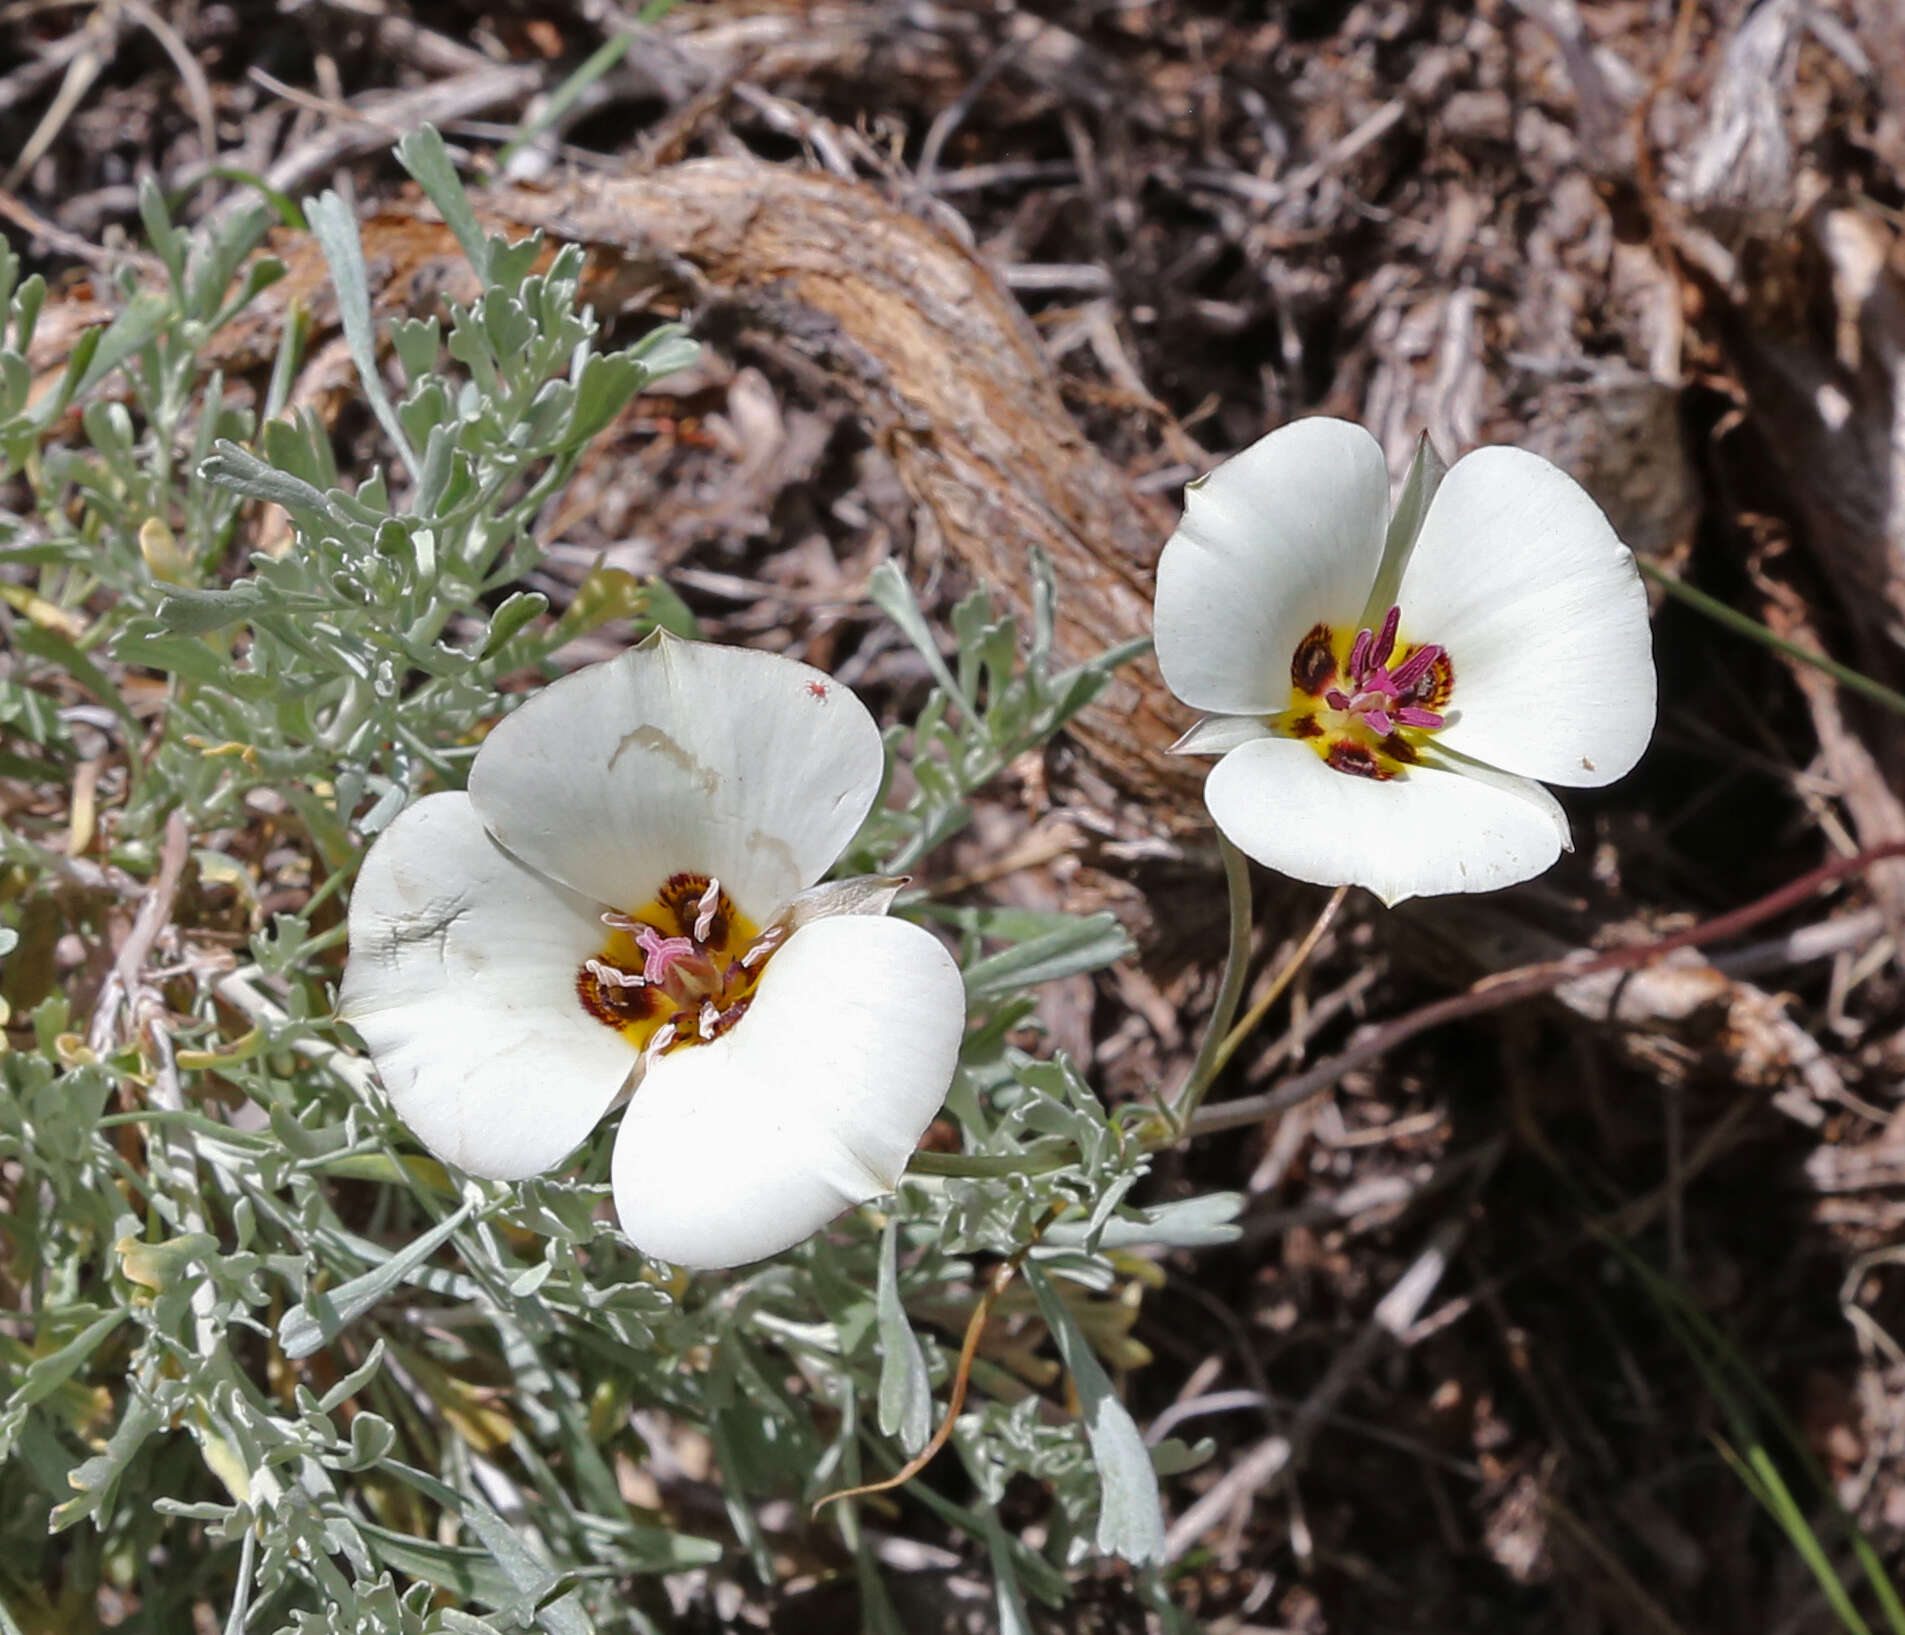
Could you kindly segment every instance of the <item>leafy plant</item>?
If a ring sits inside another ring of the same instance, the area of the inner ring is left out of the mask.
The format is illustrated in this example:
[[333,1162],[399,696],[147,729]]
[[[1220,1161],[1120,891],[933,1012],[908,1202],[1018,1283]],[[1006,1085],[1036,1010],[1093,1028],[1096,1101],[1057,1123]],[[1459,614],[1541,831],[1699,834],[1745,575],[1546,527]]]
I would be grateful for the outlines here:
[[[472,299],[377,335],[355,223],[335,195],[307,201],[362,392],[393,461],[348,486],[318,416],[290,406],[308,326],[292,307],[271,379],[255,403],[202,361],[208,342],[277,278],[260,209],[187,235],[148,185],[141,206],[163,281],[118,280],[119,317],[84,337],[56,382],[36,388],[23,361],[46,295],[0,247],[0,494],[0,614],[15,661],[0,688],[0,951],[13,1046],[0,1057],[0,1277],[15,1315],[0,1326],[0,1445],[13,1501],[0,1516],[0,1603],[20,1629],[69,1627],[109,1585],[137,1603],[122,1628],[172,1631],[214,1602],[234,1632],[660,1629],[659,1575],[690,1570],[771,1585],[780,1573],[763,1506],[801,1505],[904,1468],[942,1412],[963,1329],[999,1256],[1027,1262],[1010,1347],[978,1363],[953,1438],[965,1480],[936,1467],[910,1485],[905,1518],[988,1557],[1003,1628],[1066,1598],[1070,1570],[1098,1551],[1153,1562],[1161,1536],[1154,1460],[1181,1469],[1197,1450],[1145,1450],[1112,1382],[1137,1355],[1124,1330],[1155,1250],[1224,1240],[1233,1200],[1132,1208],[1153,1127],[1108,1111],[1068,1062],[1028,1052],[1040,981],[1104,966],[1128,947],[1111,919],[903,903],[957,936],[973,1014],[949,1113],[959,1151],[922,1155],[899,1194],[773,1262],[725,1277],[685,1281],[643,1261],[606,1221],[606,1134],[565,1174],[510,1187],[457,1179],[415,1149],[331,1013],[350,876],[368,839],[423,790],[460,784],[503,677],[541,668],[578,632],[611,619],[693,630],[667,587],[599,569],[560,615],[518,584],[537,559],[535,524],[587,446],[644,389],[695,352],[672,325],[610,352],[579,296],[580,254],[483,234],[434,131],[398,153],[455,233],[478,278]],[[897,572],[882,573],[875,595],[932,663],[939,683],[916,721],[888,733],[913,793],[871,819],[848,866],[905,871],[968,822],[972,793],[1087,703],[1123,654],[1063,672],[1052,664],[1049,574],[1037,564],[1040,617],[1024,633],[979,593],[959,606],[946,658]],[[898,1629],[860,1500],[828,1507],[809,1543],[858,1575],[867,1628]],[[721,1513],[686,1511],[653,1472],[672,1438],[697,1449],[721,1484]],[[995,1506],[1014,1475],[1045,1485],[1051,1511],[1036,1545],[1005,1527]],[[1084,1418],[1048,1414],[1039,1391],[1063,1365]]]

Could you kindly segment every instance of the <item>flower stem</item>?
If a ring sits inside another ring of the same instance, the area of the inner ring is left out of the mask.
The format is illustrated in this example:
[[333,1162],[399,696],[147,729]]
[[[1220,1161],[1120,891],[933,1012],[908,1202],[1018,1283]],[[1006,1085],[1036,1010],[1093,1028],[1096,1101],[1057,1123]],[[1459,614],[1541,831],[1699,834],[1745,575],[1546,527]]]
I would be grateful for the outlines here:
[[1900,693],[1839,662],[1779,635],[1772,629],[1711,596],[1667,574],[1646,560],[1635,558],[1641,573],[1668,593],[1709,618],[1784,655],[1817,668],[1847,688],[1905,716],[1905,694]]
[[1229,898],[1229,944],[1219,992],[1203,1041],[1182,1085],[1164,1109],[1170,1145],[1181,1138],[1222,1063],[1225,1041],[1243,993],[1249,961],[1252,920],[1252,901],[1247,859],[1220,833],[1218,839]]
[[1235,1051],[1256,1028],[1312,954],[1344,903],[1349,887],[1345,885],[1336,888],[1314,923],[1263,993],[1244,1016],[1224,1038],[1216,1053],[1211,1072],[1213,1078],[1220,1073]]
[[1070,1142],[1061,1140],[1054,1143],[1040,1143],[1018,1154],[963,1154],[916,1151],[908,1161],[906,1174],[972,1178],[1046,1174],[1070,1167],[1078,1162],[1077,1150]]
[[1323,1093],[1355,1069],[1369,1065],[1417,1034],[1452,1021],[1473,1017],[1610,970],[1638,970],[1682,948],[1698,947],[1740,934],[1767,919],[1793,908],[1824,886],[1905,855],[1905,841],[1893,841],[1823,864],[1753,903],[1651,942],[1623,947],[1584,960],[1565,958],[1500,972],[1459,993],[1432,1002],[1380,1025],[1364,1029],[1341,1053],[1292,1076],[1267,1092],[1222,1103],[1203,1112],[1194,1122],[1192,1134],[1212,1134],[1253,1125]]

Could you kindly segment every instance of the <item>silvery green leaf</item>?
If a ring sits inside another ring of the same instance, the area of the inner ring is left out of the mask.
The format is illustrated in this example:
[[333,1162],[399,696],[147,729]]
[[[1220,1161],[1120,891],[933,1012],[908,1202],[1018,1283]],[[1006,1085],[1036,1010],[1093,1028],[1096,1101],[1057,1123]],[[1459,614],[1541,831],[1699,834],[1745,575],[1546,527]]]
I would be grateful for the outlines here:
[[528,1268],[511,1281],[509,1288],[510,1293],[517,1298],[526,1298],[535,1293],[550,1276],[554,1268],[549,1262],[543,1260]]
[[391,328],[391,340],[406,378],[414,384],[429,376],[435,367],[441,345],[441,325],[435,317],[421,319],[407,318],[396,321]]
[[[70,395],[63,389],[43,398],[35,417],[44,425],[52,416],[44,413],[47,403],[64,397],[54,414],[63,411],[66,401],[81,394],[156,338],[171,313],[170,298],[158,291],[141,291],[103,332],[87,331],[98,336],[95,350],[88,350],[82,374],[72,383]],[[73,359],[78,360],[79,350],[76,345]]]
[[17,351],[5,350],[0,352],[0,420],[10,417],[25,407],[31,388],[31,372],[24,357]]
[[[1148,1244],[1184,1248],[1210,1247],[1235,1241],[1241,1233],[1236,1220],[1246,1201],[1240,1193],[1218,1192],[1129,1211],[1105,1222],[1096,1246],[1106,1251]],[[1045,1241],[1051,1245],[1080,1246],[1087,1240],[1087,1222],[1060,1222],[1047,1231]]]
[[335,192],[304,201],[307,219],[330,271],[346,343],[369,406],[409,471],[416,472],[418,461],[384,389],[378,366],[367,272],[359,230],[352,209]]
[[51,1512],[50,1531],[61,1532],[101,1510],[110,1511],[112,1497],[122,1474],[148,1438],[161,1428],[165,1415],[143,1391],[135,1390],[103,1452],[79,1463],[67,1473],[66,1481],[77,1495]]
[[186,587],[169,587],[158,606],[157,616],[169,630],[181,635],[196,636],[225,627],[244,619],[267,605],[270,599],[256,583],[242,581],[225,590],[209,590]]
[[374,1413],[366,1411],[358,1414],[352,1419],[350,1429],[350,1456],[344,1468],[354,1471],[366,1470],[385,1459],[395,1444],[396,1436],[395,1429],[388,1420]]
[[624,353],[642,365],[646,377],[644,385],[692,365],[699,356],[700,346],[681,325],[669,324],[657,328]]
[[575,444],[586,442],[608,426],[646,382],[648,375],[641,363],[624,353],[611,355],[590,355],[580,371],[566,435]]
[[287,270],[285,263],[267,256],[258,258],[246,267],[244,277],[238,288],[208,321],[207,328],[213,332],[222,327],[261,293],[284,277]]
[[330,1291],[312,1296],[308,1306],[303,1302],[290,1309],[280,1321],[278,1335],[284,1354],[293,1361],[309,1356],[331,1341],[342,1329],[371,1308],[418,1267],[468,1219],[472,1209],[466,1204],[431,1230],[397,1252],[377,1268]]
[[452,427],[437,420],[424,433],[425,446],[422,465],[418,475],[414,505],[419,514],[434,515],[453,472],[454,436]]
[[1101,1491],[1096,1543],[1100,1551],[1139,1564],[1157,1561],[1162,1555],[1164,1531],[1157,1475],[1137,1426],[1113,1390],[1111,1382],[1052,1284],[1035,1265],[1028,1264],[1023,1271],[1077,1391]]
[[186,246],[184,238],[172,224],[166,209],[163,194],[156,177],[148,171],[140,180],[137,190],[137,207],[148,241],[176,283],[182,278]]
[[103,326],[94,326],[83,331],[75,340],[59,385],[54,391],[44,394],[29,418],[35,425],[44,427],[63,413],[76,395],[84,378],[101,346],[105,331]]
[[1160,1477],[1173,1477],[1199,1468],[1214,1456],[1216,1444],[1212,1437],[1205,1437],[1190,1445],[1177,1438],[1165,1438],[1150,1449],[1153,1466]]
[[993,1572],[999,1635],[1032,1635],[1033,1625],[1013,1561],[1011,1543],[995,1509],[987,1505],[980,1512]]
[[45,299],[47,287],[43,276],[36,273],[20,283],[13,294],[11,303],[12,347],[22,352],[29,346]]
[[482,282],[490,282],[490,243],[477,221],[466,192],[439,132],[427,123],[403,137],[396,148],[397,159],[435,205]]
[[977,961],[964,973],[969,996],[984,997],[1103,968],[1132,953],[1135,944],[1113,915],[1102,912],[1073,919],[1069,924]]
[[971,717],[977,713],[970,699],[955,679],[939,649],[938,642],[903,572],[892,561],[881,561],[869,576],[868,595],[889,617],[919,652],[947,698],[960,706],[966,716]]
[[485,335],[494,353],[499,359],[510,360],[527,348],[536,335],[535,325],[521,303],[503,289],[492,288],[485,291],[479,307]]
[[919,1453],[930,1437],[932,1400],[930,1382],[924,1355],[901,1302],[897,1270],[897,1222],[889,1217],[881,1239],[877,1287],[877,1325],[882,1354],[878,1390],[878,1422],[883,1435],[896,1436],[908,1456]]
[[283,505],[287,510],[321,515],[328,509],[324,494],[300,478],[269,464],[232,442],[220,441],[214,445],[214,452],[201,464],[198,474],[203,480],[251,498]]
[[380,1336],[365,1361],[325,1392],[318,1402],[319,1410],[326,1414],[331,1413],[366,1387],[381,1368],[385,1351],[385,1341]]
[[[90,1357],[127,1316],[124,1311],[113,1311],[98,1318],[73,1339],[54,1351],[32,1361],[18,1377],[18,1384],[6,1401],[8,1409],[37,1403],[56,1390]],[[8,952],[17,940],[16,933],[0,930],[0,953]]]
[[[338,487],[339,475],[327,435],[309,419],[301,417],[273,418],[264,422],[258,440],[266,467],[304,482],[319,493]],[[224,447],[215,443],[215,450]]]

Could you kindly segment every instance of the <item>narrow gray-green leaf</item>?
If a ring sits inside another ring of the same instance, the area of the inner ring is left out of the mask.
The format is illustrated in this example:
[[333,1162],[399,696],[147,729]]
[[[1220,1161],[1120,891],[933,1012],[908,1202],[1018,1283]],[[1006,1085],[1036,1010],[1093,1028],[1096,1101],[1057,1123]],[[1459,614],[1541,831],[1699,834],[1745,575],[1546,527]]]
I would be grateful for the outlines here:
[[318,198],[305,200],[305,213],[332,275],[341,326],[368,403],[409,472],[416,473],[419,463],[384,389],[377,362],[373,319],[368,290],[368,275],[358,226],[350,207],[334,192],[328,191]]
[[900,1295],[897,1270],[897,1222],[889,1218],[881,1242],[877,1286],[877,1327],[881,1350],[877,1408],[879,1426],[883,1434],[896,1437],[909,1457],[923,1449],[931,1433],[931,1387],[925,1358],[905,1312]]
[[1134,1563],[1153,1563],[1162,1557],[1164,1530],[1157,1476],[1137,1425],[1116,1395],[1109,1379],[1051,1282],[1035,1265],[1028,1264],[1023,1272],[1074,1383],[1084,1416],[1086,1433],[1102,1491],[1096,1541],[1099,1550]]
[[[1096,1245],[1102,1251],[1152,1244],[1186,1248],[1215,1246],[1235,1241],[1241,1232],[1235,1221],[1245,1202],[1240,1193],[1220,1192],[1166,1203],[1122,1214],[1105,1222]],[[1086,1241],[1087,1222],[1060,1222],[1048,1230],[1044,1241],[1052,1246],[1079,1247]]]
[[977,717],[972,702],[958,684],[939,649],[938,642],[903,572],[893,562],[885,561],[876,566],[869,578],[868,595],[887,615],[921,654],[936,682],[949,700],[957,704],[968,719]]
[[1129,936],[1112,914],[1101,912],[1074,920],[1071,924],[1028,940],[974,963],[964,974],[969,995],[984,997],[1105,967],[1130,953],[1134,946]]
[[301,511],[322,515],[328,509],[324,493],[298,477],[269,464],[232,442],[221,440],[214,444],[214,452],[200,464],[198,475],[205,481],[252,498],[279,504],[294,512]]
[[436,206],[453,233],[482,283],[489,283],[489,244],[477,221],[467,195],[439,132],[434,126],[426,124],[402,138],[395,149],[398,160]]
[[472,1207],[466,1204],[430,1231],[392,1255],[382,1265],[323,1294],[314,1294],[308,1306],[302,1302],[286,1313],[279,1325],[279,1342],[287,1358],[295,1360],[311,1355],[330,1342],[343,1328],[374,1306],[421,1264],[469,1218]]

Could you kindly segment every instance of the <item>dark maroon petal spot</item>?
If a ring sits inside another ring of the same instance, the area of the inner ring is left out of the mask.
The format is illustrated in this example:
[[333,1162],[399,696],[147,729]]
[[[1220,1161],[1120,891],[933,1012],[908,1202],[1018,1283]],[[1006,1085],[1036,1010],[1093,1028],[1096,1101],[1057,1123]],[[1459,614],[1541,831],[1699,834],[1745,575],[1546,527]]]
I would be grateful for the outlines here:
[[1300,739],[1312,739],[1322,735],[1324,729],[1314,716],[1304,715],[1293,719],[1288,728],[1290,736]]
[[[673,874],[657,893],[657,899],[673,923],[673,928],[664,928],[664,934],[694,938],[701,903],[710,883],[708,875],[684,871]],[[704,942],[711,948],[726,949],[732,905],[726,891],[718,893],[714,917]]]
[[1347,774],[1381,781],[1395,778],[1396,772],[1384,767],[1373,749],[1361,743],[1349,740],[1341,740],[1331,745],[1325,757],[1327,764],[1336,770]]
[[575,985],[578,998],[587,1012],[605,1025],[617,1028],[644,1021],[653,1016],[661,997],[656,991],[645,987],[625,987],[604,982],[585,965],[578,970]]
[[1400,733],[1394,733],[1384,739],[1380,747],[1382,754],[1395,761],[1407,764],[1415,764],[1419,759],[1417,751]]
[[1312,628],[1299,644],[1293,656],[1291,667],[1293,684],[1300,690],[1313,696],[1320,696],[1335,676],[1337,667],[1329,625],[1319,623]]
[[1453,667],[1446,650],[1438,650],[1433,660],[1402,693],[1402,702],[1440,713],[1452,695],[1454,682]]

